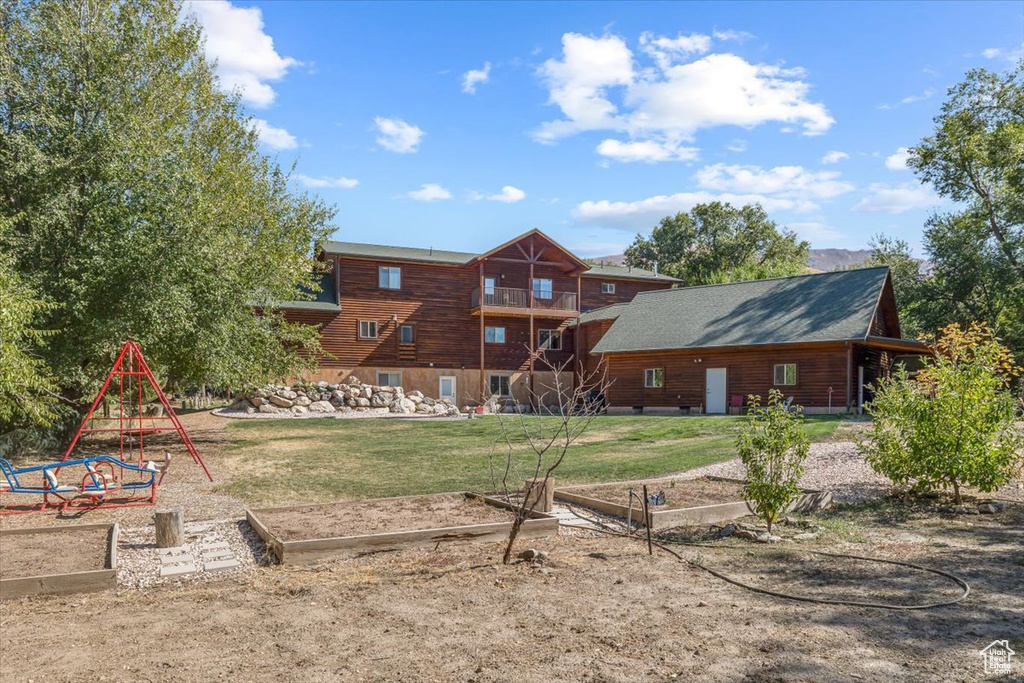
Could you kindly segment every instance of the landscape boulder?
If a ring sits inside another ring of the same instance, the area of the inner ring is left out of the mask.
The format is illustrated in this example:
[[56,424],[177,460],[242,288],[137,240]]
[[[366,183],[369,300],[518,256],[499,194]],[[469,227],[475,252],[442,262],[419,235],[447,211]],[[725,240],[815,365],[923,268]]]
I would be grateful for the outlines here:
[[316,413],[331,413],[335,412],[335,408],[329,401],[318,401],[311,403],[308,407],[308,411]]
[[[276,406],[283,408],[291,408],[294,404],[292,400],[277,394],[269,396],[269,401]],[[288,392],[294,395],[295,397],[294,392]]]

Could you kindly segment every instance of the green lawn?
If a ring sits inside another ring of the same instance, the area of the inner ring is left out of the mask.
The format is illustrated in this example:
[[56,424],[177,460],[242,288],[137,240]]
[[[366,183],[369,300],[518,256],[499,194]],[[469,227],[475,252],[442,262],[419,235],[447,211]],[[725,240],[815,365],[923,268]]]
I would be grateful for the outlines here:
[[[499,422],[494,416],[473,420],[448,422],[434,421],[357,419],[353,420],[232,421],[228,430],[233,440],[223,463],[232,473],[225,490],[252,503],[268,504],[394,496],[462,490],[493,491],[490,454],[498,448],[495,464],[504,464]],[[570,451],[556,475],[559,485],[626,480],[677,472],[735,457],[735,434],[747,419],[742,417],[601,417],[597,418]],[[841,420],[838,416],[809,416],[805,422],[812,442],[829,438]],[[517,458],[522,462],[523,452],[517,448]]]

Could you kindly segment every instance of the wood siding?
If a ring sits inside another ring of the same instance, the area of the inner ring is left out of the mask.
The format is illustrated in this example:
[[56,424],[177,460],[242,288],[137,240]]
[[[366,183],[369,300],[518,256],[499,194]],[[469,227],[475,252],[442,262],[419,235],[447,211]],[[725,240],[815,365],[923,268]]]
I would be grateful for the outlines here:
[[[629,302],[638,294],[643,292],[670,288],[674,284],[670,281],[650,281],[600,276],[583,276],[582,281],[582,303],[584,311],[591,310],[613,304]],[[615,294],[603,294],[600,287],[604,283],[615,283]]]

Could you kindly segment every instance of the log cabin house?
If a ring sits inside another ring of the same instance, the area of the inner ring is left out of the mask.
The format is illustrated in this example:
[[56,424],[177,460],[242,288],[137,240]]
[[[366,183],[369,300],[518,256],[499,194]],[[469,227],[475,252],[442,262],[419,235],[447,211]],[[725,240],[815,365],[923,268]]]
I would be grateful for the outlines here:
[[532,230],[483,254],[327,241],[320,256],[330,265],[315,300],[282,303],[287,319],[320,326],[322,346],[327,353],[313,379],[340,382],[353,375],[368,384],[403,386],[407,391],[418,390],[431,397],[448,397],[459,405],[476,405],[489,395],[527,400],[531,383],[539,393],[551,374],[536,368],[536,351],[543,349],[549,363],[573,365],[573,359],[581,356],[568,329],[585,311],[631,301],[639,293],[671,288],[678,280],[651,271],[605,264],[588,264],[538,230]]
[[717,413],[738,412],[752,393],[766,400],[769,390],[775,387],[809,413],[858,412],[870,397],[870,384],[887,373],[897,356],[930,353],[926,344],[902,339],[891,278],[887,266],[783,278],[643,292],[627,304],[616,304],[581,315],[578,334],[588,370],[603,367],[611,383],[605,399],[611,413]]

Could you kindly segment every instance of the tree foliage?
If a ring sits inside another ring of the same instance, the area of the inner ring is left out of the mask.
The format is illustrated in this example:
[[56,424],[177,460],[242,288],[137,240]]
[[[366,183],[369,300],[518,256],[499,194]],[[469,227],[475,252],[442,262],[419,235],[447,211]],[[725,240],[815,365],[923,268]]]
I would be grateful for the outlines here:
[[651,270],[657,264],[661,272],[680,279],[687,286],[719,283],[793,275],[805,272],[810,245],[790,231],[779,228],[759,205],[746,205],[738,209],[727,203],[714,202],[695,206],[690,212],[664,218],[648,237],[638,234],[625,253],[627,265]]
[[259,140],[236,95],[224,94],[204,53],[200,26],[173,0],[43,0],[0,3],[0,213],[12,228],[0,237],[0,251],[12,255],[13,267],[26,287],[49,305],[25,311],[24,325],[53,331],[35,346],[66,396],[77,401],[92,395],[125,338],[139,340],[154,370],[173,383],[207,383],[238,386],[282,377],[301,367],[300,346],[318,351],[315,329],[285,322],[275,302],[295,298],[300,288],[316,289],[313,245],[327,237],[333,210],[289,188],[287,174],[259,151]]
[[961,501],[960,488],[965,483],[986,492],[993,491],[1018,473],[1024,460],[1024,434],[1015,424],[1015,400],[1009,389],[1010,381],[1018,372],[1011,353],[997,341],[988,328],[977,324],[965,329],[954,323],[946,328],[936,346],[937,356],[924,360],[925,366],[914,379],[899,365],[891,378],[880,379],[868,409],[873,418],[871,437],[860,444],[860,450],[874,469],[900,486],[913,485],[921,490],[953,487],[957,503]]
[[803,425],[800,405],[787,409],[780,390],[770,389],[767,405],[761,406],[761,396],[753,395],[748,398],[749,424],[737,437],[737,447],[740,459],[747,471],[744,498],[750,506],[766,523],[770,534],[773,526],[799,494],[798,482],[803,472],[803,466],[809,452],[809,442]]

